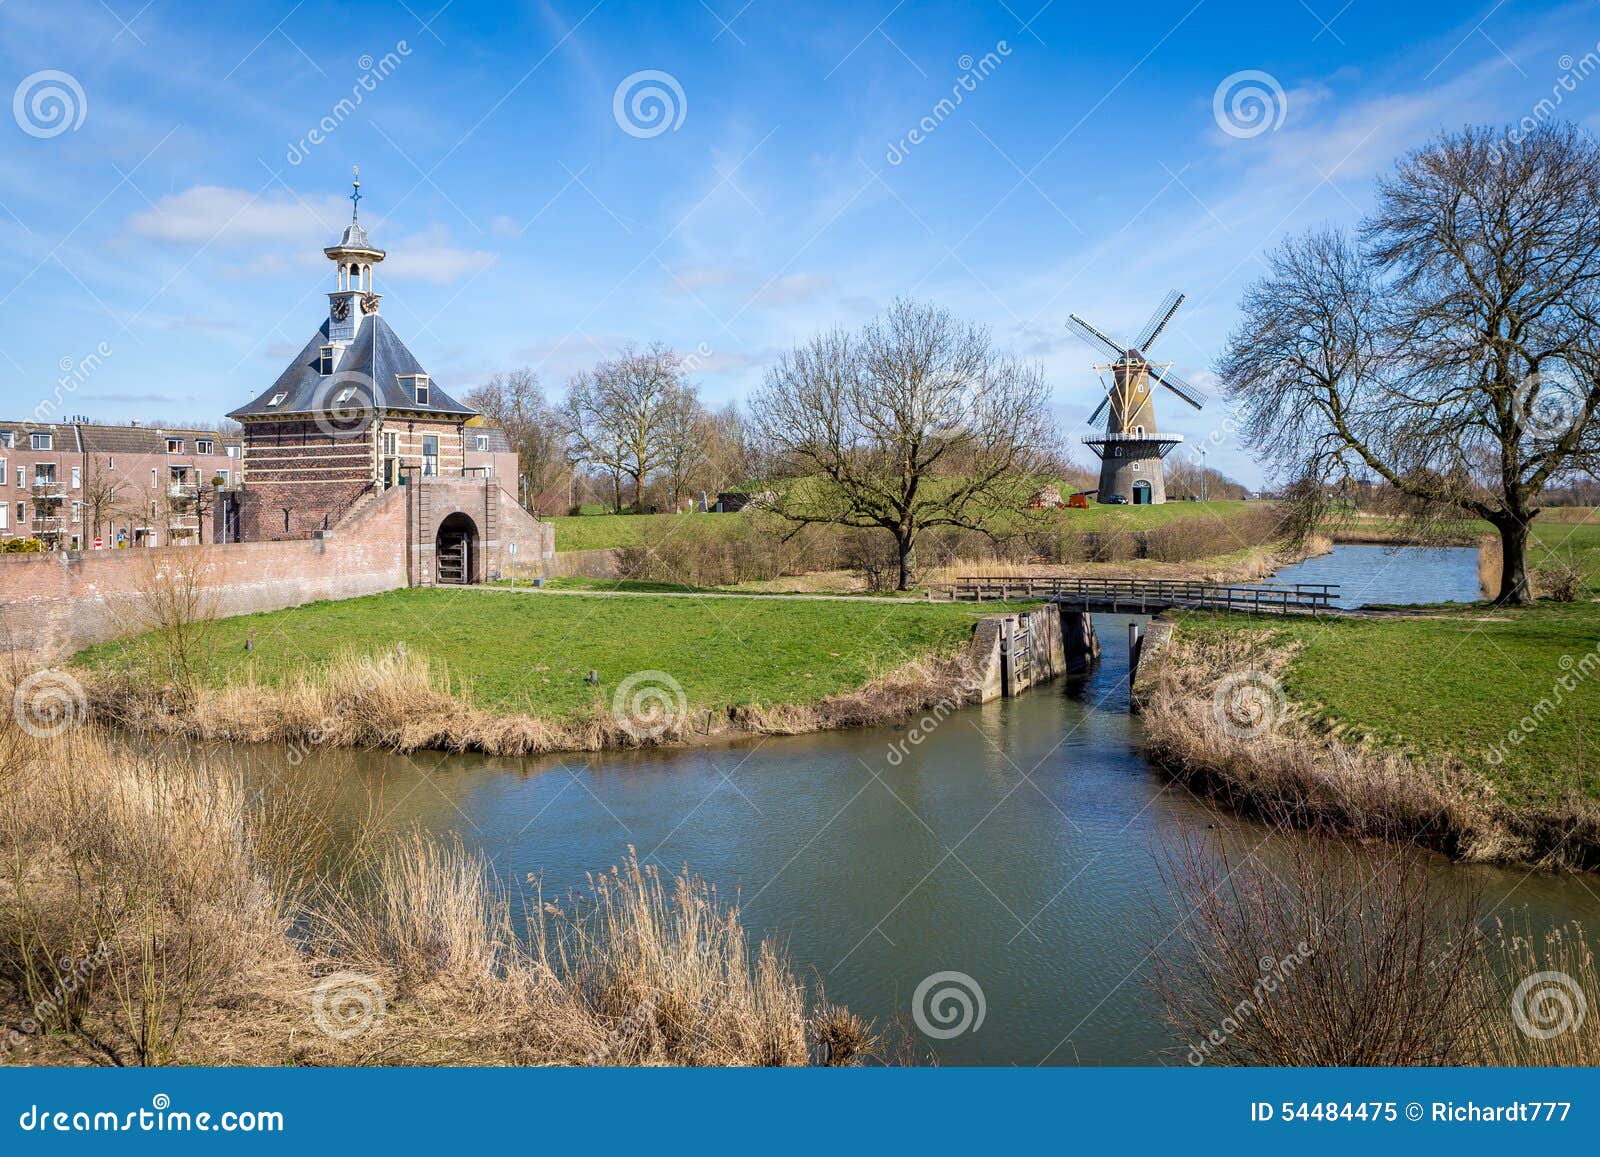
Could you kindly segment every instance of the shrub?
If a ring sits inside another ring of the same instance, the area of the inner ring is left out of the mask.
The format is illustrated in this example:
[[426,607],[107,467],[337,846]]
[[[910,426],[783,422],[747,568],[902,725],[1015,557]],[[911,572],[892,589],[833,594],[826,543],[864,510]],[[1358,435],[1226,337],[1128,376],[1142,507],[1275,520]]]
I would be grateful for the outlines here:
[[1583,570],[1571,556],[1552,555],[1533,571],[1533,583],[1536,593],[1557,602],[1568,603],[1576,601],[1583,589],[1586,577]]

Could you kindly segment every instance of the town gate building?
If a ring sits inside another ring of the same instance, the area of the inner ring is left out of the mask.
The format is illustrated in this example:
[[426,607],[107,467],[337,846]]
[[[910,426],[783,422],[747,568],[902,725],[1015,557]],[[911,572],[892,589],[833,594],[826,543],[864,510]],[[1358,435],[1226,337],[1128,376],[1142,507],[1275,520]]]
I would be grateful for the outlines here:
[[[222,509],[222,541],[267,542],[334,536],[359,513],[376,504],[404,504],[412,581],[420,584],[478,582],[508,572],[537,573],[553,547],[553,526],[537,521],[517,504],[515,459],[500,430],[483,426],[481,417],[438,383],[382,317],[373,272],[385,258],[354,215],[338,243],[323,250],[335,268],[326,319],[274,383],[228,416],[243,426],[242,485]],[[359,181],[351,200],[360,200]]]

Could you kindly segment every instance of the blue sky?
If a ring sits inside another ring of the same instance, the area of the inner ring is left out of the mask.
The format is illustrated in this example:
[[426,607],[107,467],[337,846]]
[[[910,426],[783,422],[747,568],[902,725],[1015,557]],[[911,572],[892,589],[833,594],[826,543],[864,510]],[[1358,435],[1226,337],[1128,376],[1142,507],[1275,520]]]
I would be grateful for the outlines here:
[[[1518,120],[1561,90],[1560,115],[1595,125],[1600,76],[1557,87],[1600,43],[1597,5],[1379,3],[1375,0],[1097,4],[1011,0],[971,3],[778,4],[775,0],[707,0],[680,4],[399,2],[194,4],[157,0],[9,0],[0,6],[0,64],[14,114],[0,124],[0,412],[24,418],[46,397],[97,420],[214,419],[266,387],[322,320],[333,271],[321,252],[348,219],[350,166],[362,166],[362,220],[391,255],[376,275],[386,317],[441,382],[459,394],[497,370],[533,365],[550,390],[624,342],[662,340],[697,356],[697,377],[709,402],[743,398],[777,354],[821,327],[858,325],[901,292],[934,300],[990,326],[1000,344],[1047,365],[1064,429],[1076,437],[1100,393],[1089,353],[1063,329],[1069,310],[1131,334],[1169,287],[1190,297],[1155,353],[1202,386],[1263,252],[1289,231],[1359,218],[1377,174],[1443,127]],[[1198,414],[1173,401],[1159,415],[1231,474],[1260,479],[1217,404]],[[1235,74],[1267,94],[1266,122],[1230,121],[1218,87]],[[652,84],[668,94],[670,125],[630,116],[628,95]]]

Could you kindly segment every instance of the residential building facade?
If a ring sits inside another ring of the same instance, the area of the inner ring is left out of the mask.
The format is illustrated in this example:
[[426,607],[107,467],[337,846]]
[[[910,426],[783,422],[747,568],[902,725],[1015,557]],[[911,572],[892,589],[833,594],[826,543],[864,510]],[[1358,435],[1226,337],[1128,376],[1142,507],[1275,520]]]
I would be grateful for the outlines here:
[[34,538],[49,550],[200,544],[211,540],[211,512],[217,504],[216,490],[234,488],[239,482],[243,442],[238,434],[203,429],[105,425],[90,423],[41,423],[0,420],[0,540]]

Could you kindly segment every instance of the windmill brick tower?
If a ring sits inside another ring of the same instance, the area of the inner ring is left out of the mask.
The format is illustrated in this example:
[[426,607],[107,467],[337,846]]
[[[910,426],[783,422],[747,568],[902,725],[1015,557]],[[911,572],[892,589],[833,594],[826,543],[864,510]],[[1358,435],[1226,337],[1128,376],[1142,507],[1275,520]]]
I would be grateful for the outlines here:
[[1160,434],[1155,423],[1153,382],[1162,385],[1197,410],[1203,407],[1204,395],[1173,372],[1170,363],[1151,363],[1145,355],[1185,299],[1183,294],[1173,291],[1161,302],[1132,345],[1118,342],[1074,313],[1069,317],[1069,326],[1097,352],[1109,352],[1115,360],[1096,369],[1110,369],[1112,381],[1106,396],[1087,421],[1092,424],[1109,409],[1105,434],[1083,437],[1082,441],[1102,460],[1097,501],[1140,505],[1166,502],[1163,460],[1183,439],[1179,434]]

